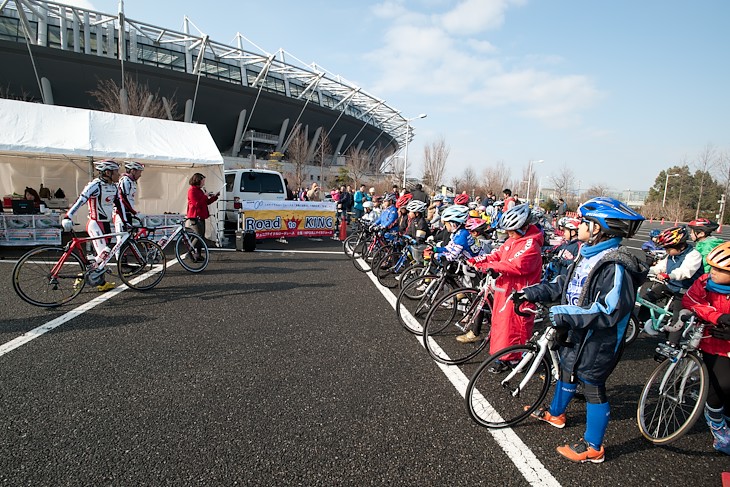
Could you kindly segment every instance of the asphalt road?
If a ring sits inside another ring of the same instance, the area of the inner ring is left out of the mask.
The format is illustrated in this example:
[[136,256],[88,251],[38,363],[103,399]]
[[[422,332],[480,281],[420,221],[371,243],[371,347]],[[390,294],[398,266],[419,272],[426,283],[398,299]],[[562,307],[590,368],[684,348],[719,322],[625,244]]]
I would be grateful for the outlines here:
[[[333,240],[296,239],[285,245],[269,241],[255,253],[216,251],[206,272],[193,276],[175,264],[158,286],[149,292],[124,291],[0,357],[0,409],[3,417],[0,439],[0,484],[14,485],[529,485],[518,464],[525,461],[518,452],[506,453],[490,432],[471,422],[458,391],[413,336],[400,329],[391,306],[367,275],[358,272]],[[537,479],[545,484],[584,485],[720,485],[721,472],[730,470],[730,458],[714,452],[706,425],[700,420],[692,432],[670,447],[656,447],[643,440],[635,422],[636,402],[644,381],[657,364],[651,359],[656,339],[641,336],[627,351],[608,384],[612,418],[606,438],[607,460],[601,465],[575,465],[559,457],[554,447],[581,438],[585,423],[585,404],[574,402],[568,412],[568,426],[561,431],[529,420],[513,429],[547,474]],[[0,347],[99,296],[90,290],[62,309],[46,310],[26,305],[14,294],[10,281],[13,253],[0,248]],[[628,246],[639,247],[651,225],[647,224]],[[468,378],[476,366],[476,362],[460,368]]]

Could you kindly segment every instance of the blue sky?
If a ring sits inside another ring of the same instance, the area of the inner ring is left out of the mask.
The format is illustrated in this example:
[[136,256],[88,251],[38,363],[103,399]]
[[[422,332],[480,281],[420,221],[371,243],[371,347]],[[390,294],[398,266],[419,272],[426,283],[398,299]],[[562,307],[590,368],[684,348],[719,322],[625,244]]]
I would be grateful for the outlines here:
[[[201,30],[218,42],[231,43],[237,31],[269,53],[282,48],[306,63],[314,62],[384,100],[410,118],[425,112],[429,117],[412,122],[417,136],[409,147],[409,166],[421,167],[423,146],[443,137],[451,149],[446,175],[459,175],[469,165],[478,173],[501,160],[512,169],[512,178],[519,180],[530,159],[545,161],[533,167],[548,187],[548,178],[568,166],[583,189],[598,183],[618,189],[644,190],[652,185],[659,171],[676,164],[691,163],[709,143],[721,153],[730,154],[730,111],[727,21],[730,17],[730,1],[628,0],[596,1],[574,0],[388,0],[376,1],[308,0],[252,1],[124,0],[126,17],[181,31],[184,14]],[[117,0],[75,0],[66,2],[110,13],[117,12]]]

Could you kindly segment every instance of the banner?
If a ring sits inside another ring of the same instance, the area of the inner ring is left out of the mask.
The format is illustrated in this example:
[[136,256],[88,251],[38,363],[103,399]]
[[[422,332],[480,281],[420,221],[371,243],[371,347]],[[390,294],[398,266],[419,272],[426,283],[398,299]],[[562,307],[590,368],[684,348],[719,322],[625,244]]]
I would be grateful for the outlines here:
[[336,203],[270,200],[262,201],[242,201],[242,226],[244,231],[255,231],[257,239],[306,236],[304,237],[327,236],[332,236],[334,231]]

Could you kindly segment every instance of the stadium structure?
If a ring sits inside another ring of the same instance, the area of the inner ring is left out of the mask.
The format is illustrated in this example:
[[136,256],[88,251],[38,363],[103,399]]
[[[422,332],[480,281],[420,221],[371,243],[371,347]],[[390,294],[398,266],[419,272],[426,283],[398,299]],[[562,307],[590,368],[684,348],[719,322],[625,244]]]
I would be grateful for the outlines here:
[[[128,77],[161,97],[168,118],[206,125],[229,167],[249,167],[286,153],[295,133],[304,133],[307,163],[313,163],[318,142],[325,133],[331,148],[326,158],[320,154],[316,170],[309,166],[306,179],[317,180],[322,174],[321,166],[328,166],[325,179],[346,164],[346,154],[366,154],[369,173],[379,173],[415,133],[408,120],[383,100],[314,63],[307,65],[283,49],[271,54],[263,51],[238,32],[233,46],[216,42],[197,28],[190,18],[184,16],[183,33],[126,17],[122,1],[118,13],[108,14],[59,3],[33,0],[0,0],[0,96],[40,101],[44,103],[90,109],[100,109],[91,92],[99,90],[100,81],[111,80],[121,87]],[[177,116],[172,112],[173,100],[185,113]]]

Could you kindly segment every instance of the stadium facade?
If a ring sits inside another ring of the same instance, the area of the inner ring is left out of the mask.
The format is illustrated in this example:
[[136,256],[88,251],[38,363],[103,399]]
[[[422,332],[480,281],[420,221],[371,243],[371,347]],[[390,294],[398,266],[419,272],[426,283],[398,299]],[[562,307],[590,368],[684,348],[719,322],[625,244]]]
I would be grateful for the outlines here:
[[[295,129],[300,128],[309,143],[308,157],[313,159],[316,143],[324,132],[332,146],[326,163],[330,175],[346,162],[345,155],[354,149],[367,156],[375,173],[389,157],[396,154],[414,132],[407,119],[384,101],[315,64],[306,65],[282,49],[273,54],[260,51],[242,35],[237,33],[235,47],[211,40],[185,16],[183,33],[125,17],[122,6],[117,14],[109,14],[51,2],[32,0],[0,0],[0,89],[3,96],[81,108],[99,109],[97,100],[89,94],[99,89],[100,81],[111,80],[121,86],[125,74],[161,97],[167,109],[175,102],[182,113],[176,116],[168,109],[168,118],[181,118],[185,121],[205,124],[228,164],[251,165],[256,160],[269,159],[269,154],[286,152]],[[312,169],[307,179],[315,179]]]

